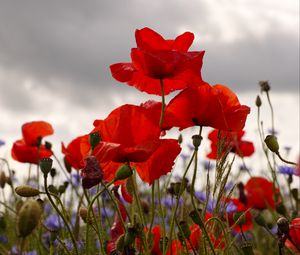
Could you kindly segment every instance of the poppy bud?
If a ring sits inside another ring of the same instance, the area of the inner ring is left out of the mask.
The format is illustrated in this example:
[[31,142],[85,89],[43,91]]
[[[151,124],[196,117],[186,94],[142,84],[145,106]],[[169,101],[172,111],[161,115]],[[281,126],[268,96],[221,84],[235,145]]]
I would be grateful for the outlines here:
[[46,141],[45,143],[45,147],[47,150],[51,150],[52,146],[52,144],[50,142]]
[[15,188],[15,192],[20,196],[25,197],[31,197],[36,196],[40,194],[40,191],[39,190],[29,186],[24,185],[20,185],[22,186],[19,186]]
[[189,238],[191,234],[191,231],[186,221],[180,221],[179,224],[182,231],[182,233],[184,236],[184,238]]
[[5,186],[7,179],[5,173],[2,171],[0,171],[0,187],[3,189]]
[[264,218],[261,214],[257,214],[254,218],[255,222],[260,226],[265,227],[266,226],[266,222]]
[[178,137],[178,142],[180,145],[183,141],[183,137],[181,133]]
[[246,220],[245,215],[243,212],[237,212],[233,214],[233,219],[236,224],[242,226],[244,223],[245,225]]
[[259,84],[261,88],[261,92],[268,92],[270,89],[271,88],[268,81],[266,80],[264,81],[259,81]]
[[264,141],[265,141],[266,144],[269,149],[270,150],[275,153],[278,153],[279,149],[279,145],[277,139],[274,135],[267,135]]
[[277,221],[278,231],[279,229],[280,233],[288,235],[289,233],[289,223],[287,219],[283,217],[280,217]]
[[48,186],[48,191],[51,193],[58,195],[59,193],[58,189],[53,185],[52,184]]
[[141,199],[141,202],[140,200],[142,208],[144,213],[147,214],[149,213],[150,209],[149,203],[145,200],[143,199]]
[[159,245],[161,251],[166,250],[166,249],[168,245],[169,240],[167,236],[160,238]]
[[121,252],[124,250],[124,245],[125,247],[124,242],[124,234],[123,234],[117,239],[116,244],[116,249]]
[[115,181],[119,180],[123,180],[129,177],[133,174],[133,172],[131,168],[128,164],[123,164],[117,171],[115,177]]
[[17,225],[18,235],[23,238],[31,234],[34,229],[35,229],[39,222],[42,214],[42,209],[39,203],[33,199],[28,199],[22,206],[19,212],[18,211]]
[[59,193],[62,194],[66,191],[66,186],[64,185],[59,185],[58,190]]
[[94,148],[98,145],[101,140],[101,138],[98,132],[93,132],[95,133],[91,133],[89,136],[89,142],[91,146],[92,150],[94,150]]
[[51,168],[50,173],[51,177],[54,178],[55,177],[57,172],[55,168]]
[[78,212],[81,219],[86,223],[87,222],[87,218],[88,212],[87,208],[83,207],[80,207],[79,212]]
[[63,158],[64,164],[64,165],[68,173],[71,173],[72,169],[71,165],[69,163],[66,158],[66,157]]
[[257,95],[256,102],[255,102],[257,107],[259,107],[263,104],[262,103],[261,99],[259,95]]
[[295,201],[299,201],[298,194],[298,189],[297,188],[293,188],[291,191],[291,193]]
[[133,226],[129,226],[127,229],[127,230],[124,237],[124,245],[125,247],[129,246],[134,243],[136,236],[135,228]]
[[[167,191],[172,195],[179,196],[180,196],[186,187],[186,182],[182,183],[184,184],[182,185],[181,182],[173,182],[169,184],[171,185],[170,186]],[[181,187],[181,185],[182,186],[182,190]]]
[[193,135],[192,138],[194,147],[196,148],[194,149],[198,149],[199,145],[200,146],[202,139],[203,138],[199,135]]
[[253,247],[252,243],[248,242],[246,242],[242,244],[241,248],[243,252],[244,255],[254,255],[253,248]]
[[45,178],[51,170],[53,161],[51,158],[42,158],[39,163],[39,165],[41,169],[41,170],[44,174]]
[[286,213],[286,208],[283,203],[278,203],[280,204],[276,204],[275,208],[277,213],[281,214],[282,215],[286,215],[287,211]]
[[293,180],[293,176],[294,175],[290,174],[289,173],[288,178],[287,180],[289,184],[292,184]]
[[198,212],[195,210],[191,211],[189,214],[189,215],[192,219],[195,224],[200,225],[201,225],[202,221],[199,215],[201,214],[201,210],[199,209],[198,208]]

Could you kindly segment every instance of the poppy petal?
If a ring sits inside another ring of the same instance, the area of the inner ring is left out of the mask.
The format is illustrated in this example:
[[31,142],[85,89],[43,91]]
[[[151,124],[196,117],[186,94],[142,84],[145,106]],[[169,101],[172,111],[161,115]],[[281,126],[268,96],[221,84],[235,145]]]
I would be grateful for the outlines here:
[[23,138],[26,144],[29,145],[38,145],[39,143],[39,139],[40,139],[46,136],[53,134],[54,131],[52,127],[48,122],[42,121],[34,121],[32,122],[31,122],[23,124],[22,129]]

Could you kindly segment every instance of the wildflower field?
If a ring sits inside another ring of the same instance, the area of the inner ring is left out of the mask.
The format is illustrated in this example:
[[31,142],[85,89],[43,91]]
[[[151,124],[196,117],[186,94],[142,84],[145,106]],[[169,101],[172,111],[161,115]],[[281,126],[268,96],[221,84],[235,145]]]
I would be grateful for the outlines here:
[[[290,158],[289,148],[283,148],[278,144],[275,129],[271,87],[269,81],[260,81],[257,87],[259,95],[254,99],[256,108],[251,108],[239,101],[238,96],[224,84],[211,85],[202,79],[201,73],[204,51],[189,51],[194,39],[194,33],[186,32],[173,39],[166,39],[151,29],[146,27],[135,31],[136,46],[130,52],[131,62],[110,64],[111,75],[116,81],[137,88],[136,94],[143,92],[157,96],[157,101],[149,100],[139,105],[124,104],[114,109],[103,119],[96,119],[86,134],[80,134],[67,144],[51,144],[51,136],[55,131],[50,123],[43,120],[30,120],[21,127],[20,137],[16,139],[11,149],[11,157],[22,164],[28,173],[22,178],[12,169],[7,158],[0,157],[0,254],[102,254],[147,254],[151,255],[210,254],[300,254],[300,175],[299,160]],[[265,172],[259,175],[244,159],[257,153],[254,143],[244,138],[249,112],[257,116],[257,138],[260,142],[261,157]],[[203,159],[203,131],[207,129],[210,151]],[[270,119],[261,119],[261,108],[266,108],[270,113]],[[182,135],[185,129],[195,133],[190,136]],[[61,148],[61,154],[54,153],[53,146]],[[271,123],[271,130],[266,130],[264,122]],[[232,170],[242,161],[239,171]],[[170,132],[176,133],[176,139],[169,136]],[[5,142],[0,140],[0,151]],[[171,100],[166,100],[167,95],[171,96]]]

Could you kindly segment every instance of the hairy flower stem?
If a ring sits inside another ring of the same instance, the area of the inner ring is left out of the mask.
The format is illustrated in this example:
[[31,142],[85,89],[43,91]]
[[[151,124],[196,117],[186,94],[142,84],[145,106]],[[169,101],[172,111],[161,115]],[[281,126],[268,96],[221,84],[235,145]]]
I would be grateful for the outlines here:
[[164,116],[165,100],[164,87],[163,83],[163,79],[160,79],[160,85],[161,91],[162,103],[161,112],[159,125],[161,129],[162,128],[163,120],[164,120]]
[[62,219],[64,222],[70,235],[74,248],[76,254],[79,254],[78,251],[75,238],[65,217],[58,208],[52,198],[51,195],[48,190],[47,181],[48,174],[44,174],[44,186],[46,194],[51,204],[56,211]]
[[[176,201],[175,210],[173,210],[171,221],[169,236],[169,240],[168,244],[166,248],[166,252],[168,249],[169,245],[172,238],[174,229],[175,221],[176,216],[182,191],[183,191],[184,187],[184,181],[182,181],[180,187],[179,195],[177,197]],[[185,170],[183,175],[182,180],[184,180],[191,165],[194,159],[195,155],[195,150]]]
[[198,161],[198,148],[195,148],[195,156],[194,163],[195,161],[193,177],[191,187],[191,200],[193,208],[198,215],[199,219],[200,219],[200,223],[199,225],[201,229],[204,234],[204,235],[208,242],[210,247],[213,254],[216,255],[213,244],[212,243],[209,236],[206,228],[201,218],[201,216],[198,211],[198,209],[195,203],[194,196],[194,188],[196,177]]
[[[89,254],[89,225],[91,224],[90,221],[90,214],[93,209],[92,208],[94,203],[101,194],[108,189],[109,186],[113,184],[113,181],[110,181],[105,187],[96,194],[89,204],[87,212],[86,229],[86,254]],[[121,219],[123,220],[122,216]],[[109,191],[108,193],[110,193]]]

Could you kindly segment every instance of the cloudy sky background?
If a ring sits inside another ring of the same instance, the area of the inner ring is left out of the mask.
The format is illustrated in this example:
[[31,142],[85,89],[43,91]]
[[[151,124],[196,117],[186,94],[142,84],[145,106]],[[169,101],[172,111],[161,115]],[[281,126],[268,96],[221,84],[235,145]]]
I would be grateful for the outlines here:
[[[135,29],[147,26],[159,32],[166,38],[174,38],[182,32],[191,31],[196,35],[192,50],[206,50],[202,72],[203,79],[212,84],[218,83],[225,84],[238,94],[241,102],[252,107],[252,111],[247,123],[248,138],[257,139],[255,97],[259,93],[258,80],[270,80],[272,88],[271,95],[275,110],[275,124],[279,132],[279,140],[282,145],[288,145],[293,147],[291,159],[295,160],[299,152],[299,0],[293,0],[167,0],[87,1],[32,1],[0,0],[0,138],[6,141],[6,146],[0,149],[0,155],[9,155],[9,150],[13,141],[21,137],[21,125],[25,122],[42,119],[51,122],[55,129],[55,135],[47,140],[54,142],[54,147],[59,151],[61,141],[68,142],[72,139],[91,130],[93,119],[104,118],[112,109],[125,103],[139,103],[150,98],[149,95],[114,81],[110,74],[109,64],[129,61],[130,49],[135,46],[134,33]],[[263,114],[266,129],[270,128],[269,107],[264,99]]]

